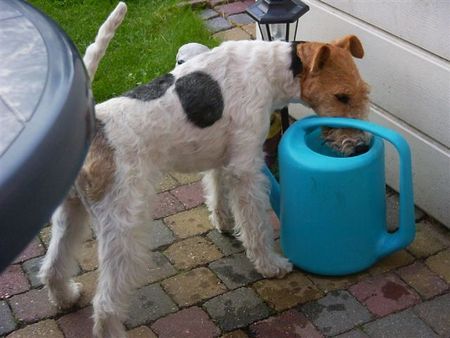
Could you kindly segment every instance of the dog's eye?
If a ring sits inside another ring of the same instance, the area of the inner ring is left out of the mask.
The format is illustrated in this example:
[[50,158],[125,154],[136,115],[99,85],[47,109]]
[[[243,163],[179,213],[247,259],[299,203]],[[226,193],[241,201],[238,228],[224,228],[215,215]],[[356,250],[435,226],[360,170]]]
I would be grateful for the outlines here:
[[184,64],[183,63],[186,61],[182,60],[178,60],[177,64],[178,62],[178,65]]
[[342,103],[347,104],[349,102],[350,98],[347,94],[335,94],[336,99]]

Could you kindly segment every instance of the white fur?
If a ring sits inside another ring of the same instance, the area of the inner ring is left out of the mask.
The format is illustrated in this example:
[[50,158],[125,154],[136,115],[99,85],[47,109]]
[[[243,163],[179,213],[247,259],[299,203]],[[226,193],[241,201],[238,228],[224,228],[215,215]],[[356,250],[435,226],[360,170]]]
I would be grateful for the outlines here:
[[104,55],[109,43],[114,36],[115,32],[120,25],[123,20],[125,16],[127,11],[127,7],[125,3],[119,2],[115,9],[110,14],[99,30],[95,40],[86,50],[85,55],[83,59],[86,69],[91,80],[92,81],[95,75],[98,65],[100,61]]
[[[99,246],[100,278],[94,302],[95,335],[103,337],[126,337],[122,323],[126,318],[130,298],[135,287],[139,286],[148,256],[147,226],[151,221],[151,202],[161,175],[168,171],[196,172],[206,171],[203,181],[207,192],[206,200],[213,224],[220,230],[231,230],[233,222],[236,233],[245,246],[247,255],[260,273],[267,277],[282,276],[293,269],[287,259],[274,252],[272,227],[266,212],[268,208],[268,181],[261,171],[264,161],[262,146],[269,128],[272,109],[284,107],[291,98],[301,95],[299,81],[290,71],[291,49],[289,43],[254,41],[225,42],[221,46],[196,56],[172,71],[175,79],[195,71],[203,71],[215,79],[221,86],[224,104],[223,116],[210,127],[200,129],[187,119],[173,86],[159,99],[145,102],[127,97],[117,97],[96,105],[97,118],[104,123],[104,130],[115,155],[116,171],[113,184],[100,202],[87,201],[80,190],[80,196],[95,225]],[[71,284],[69,266],[73,260],[72,246],[79,242],[78,236],[69,235],[78,232],[80,216],[73,215],[80,207],[68,206],[67,201],[55,212],[52,240],[41,274],[52,298],[59,304],[66,306],[74,303],[79,290]],[[81,215],[88,215],[84,209]]]

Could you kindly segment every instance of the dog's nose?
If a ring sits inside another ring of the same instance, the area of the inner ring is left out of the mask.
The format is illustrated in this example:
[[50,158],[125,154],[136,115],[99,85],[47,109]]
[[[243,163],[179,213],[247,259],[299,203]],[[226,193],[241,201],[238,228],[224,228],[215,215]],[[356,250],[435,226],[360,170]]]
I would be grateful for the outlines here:
[[363,143],[360,143],[355,146],[354,151],[352,155],[352,156],[356,156],[364,153],[368,151],[369,150],[369,146],[367,144]]

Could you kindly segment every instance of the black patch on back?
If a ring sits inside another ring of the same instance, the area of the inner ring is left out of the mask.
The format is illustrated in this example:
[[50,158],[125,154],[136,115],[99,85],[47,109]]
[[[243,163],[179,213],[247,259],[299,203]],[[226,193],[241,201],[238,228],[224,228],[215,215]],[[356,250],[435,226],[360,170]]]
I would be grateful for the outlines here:
[[301,42],[292,42],[291,45],[291,62],[290,69],[294,77],[295,77],[299,76],[302,72],[303,70],[303,66],[302,62],[297,53],[297,48],[298,44],[304,43],[304,41],[299,41]]
[[122,95],[123,96],[136,99],[143,101],[148,101],[153,100],[159,98],[164,95],[168,88],[173,85],[175,77],[169,73],[157,78],[146,84],[137,87],[127,92]]
[[191,122],[197,126],[203,128],[209,127],[222,117],[224,107],[223,98],[219,84],[209,75],[203,72],[197,71],[179,78],[175,84],[175,89],[188,119]]

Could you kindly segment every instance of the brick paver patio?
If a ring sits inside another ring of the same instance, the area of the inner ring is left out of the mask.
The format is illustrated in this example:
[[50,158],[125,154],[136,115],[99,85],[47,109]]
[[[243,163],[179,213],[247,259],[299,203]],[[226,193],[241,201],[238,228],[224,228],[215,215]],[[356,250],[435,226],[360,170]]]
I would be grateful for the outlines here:
[[[357,275],[334,278],[313,275],[297,270],[282,279],[265,279],[256,272],[246,257],[239,242],[232,237],[219,234],[209,222],[199,183],[200,176],[174,174],[166,177],[161,185],[159,203],[155,210],[159,217],[150,225],[155,235],[151,244],[153,250],[148,265],[148,277],[133,299],[127,324],[131,337],[234,337],[322,337],[326,336],[349,337],[450,337],[450,235],[448,230],[420,212],[416,241],[406,249],[383,260],[370,269]],[[46,291],[36,278],[36,273],[48,242],[49,228],[47,226],[10,267],[0,275],[0,336],[13,337],[90,337],[92,327],[90,302],[94,294],[97,276],[96,241],[92,238],[86,242],[79,259],[79,272],[76,280],[84,284],[82,297],[77,307],[63,313],[49,303]]]
[[[155,221],[150,226],[154,235],[151,244],[152,252],[148,265],[148,277],[133,299],[127,324],[130,337],[189,337],[196,338],[219,337],[234,338],[257,337],[277,338],[288,337],[420,337],[450,337],[450,231],[417,209],[417,239],[407,249],[386,258],[370,269],[357,275],[334,278],[316,276],[297,270],[282,279],[266,280],[255,271],[245,255],[239,242],[214,230],[209,222],[203,199],[199,176],[173,173],[164,178],[160,189],[158,203],[154,211]],[[49,303],[46,292],[35,276],[49,241],[51,227],[45,227],[36,238],[0,276],[0,337],[90,337],[92,327],[90,302],[94,294],[97,276],[96,241],[92,237],[85,245],[79,260],[79,271],[76,280],[84,284],[82,298],[76,307],[68,311],[60,311]],[[209,5],[201,14],[210,29],[221,39],[254,39],[254,26],[243,11],[251,1],[196,0],[194,5]],[[398,195],[388,190],[388,221],[394,224],[398,205]],[[274,228],[279,227],[274,217]]]

